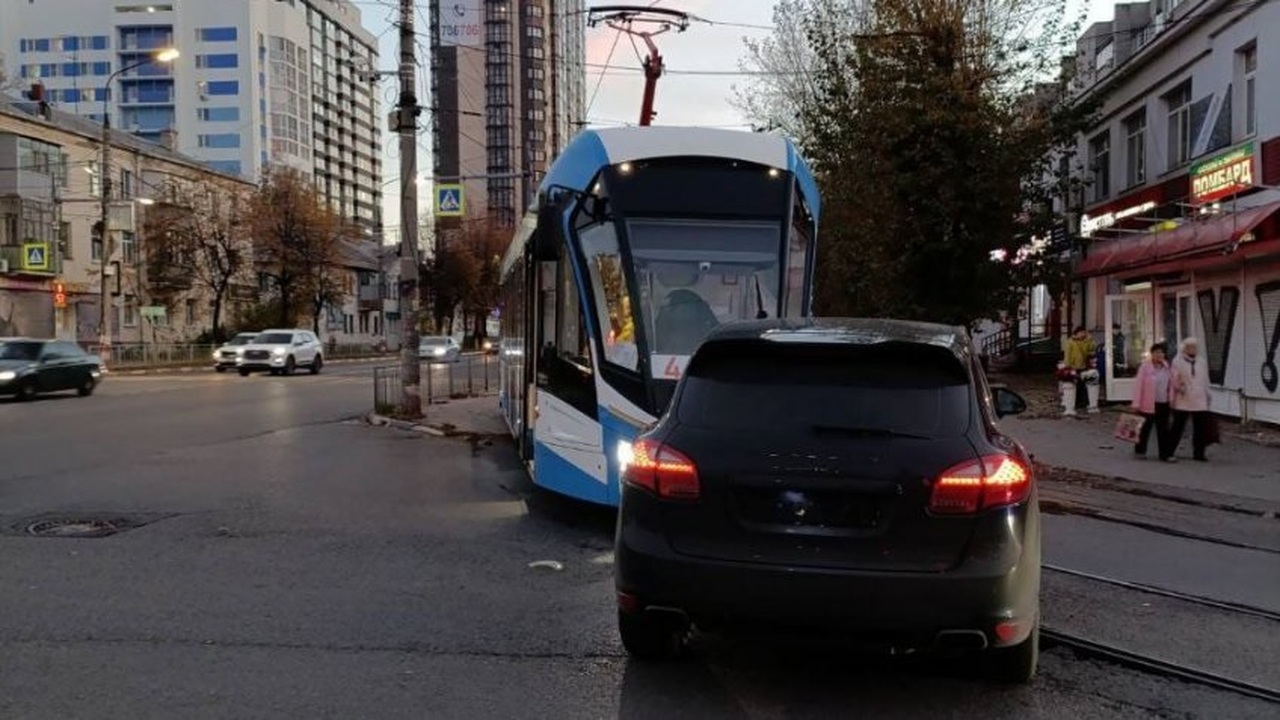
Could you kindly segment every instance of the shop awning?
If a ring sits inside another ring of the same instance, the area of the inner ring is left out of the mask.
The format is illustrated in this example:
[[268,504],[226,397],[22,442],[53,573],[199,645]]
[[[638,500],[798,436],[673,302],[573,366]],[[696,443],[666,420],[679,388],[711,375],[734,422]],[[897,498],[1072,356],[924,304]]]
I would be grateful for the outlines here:
[[1206,220],[1194,220],[1172,230],[1158,231],[1098,242],[1090,247],[1088,256],[1082,260],[1075,272],[1078,277],[1098,276],[1138,269],[1159,263],[1222,252],[1238,242],[1245,233],[1252,231],[1280,211],[1280,201],[1214,217]]

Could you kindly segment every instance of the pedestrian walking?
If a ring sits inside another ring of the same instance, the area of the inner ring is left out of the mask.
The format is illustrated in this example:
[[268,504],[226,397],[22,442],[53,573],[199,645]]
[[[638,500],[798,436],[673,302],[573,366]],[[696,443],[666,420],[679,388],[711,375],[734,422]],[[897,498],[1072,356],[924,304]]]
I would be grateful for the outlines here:
[[1198,339],[1188,337],[1182,341],[1179,354],[1171,363],[1173,390],[1170,404],[1173,411],[1173,422],[1170,434],[1170,453],[1174,452],[1180,443],[1188,421],[1192,427],[1193,459],[1200,461],[1208,461],[1205,452],[1209,442],[1210,406],[1209,382],[1207,363],[1198,356]]
[[1165,343],[1156,343],[1150,347],[1148,358],[1140,365],[1135,380],[1132,408],[1144,417],[1134,449],[1135,453],[1140,456],[1146,455],[1150,437],[1154,430],[1159,460],[1174,462],[1174,448],[1170,446],[1171,422],[1172,371],[1166,357],[1167,353]]

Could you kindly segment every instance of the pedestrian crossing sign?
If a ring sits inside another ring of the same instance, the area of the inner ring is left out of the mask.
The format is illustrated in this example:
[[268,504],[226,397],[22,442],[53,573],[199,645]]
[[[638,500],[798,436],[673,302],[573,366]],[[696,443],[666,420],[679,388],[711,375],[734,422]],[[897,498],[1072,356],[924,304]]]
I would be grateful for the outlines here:
[[434,214],[438,217],[462,217],[464,213],[464,190],[462,184],[438,184],[435,189],[436,206]]
[[48,271],[50,268],[49,243],[25,243],[23,246],[23,269],[27,270]]

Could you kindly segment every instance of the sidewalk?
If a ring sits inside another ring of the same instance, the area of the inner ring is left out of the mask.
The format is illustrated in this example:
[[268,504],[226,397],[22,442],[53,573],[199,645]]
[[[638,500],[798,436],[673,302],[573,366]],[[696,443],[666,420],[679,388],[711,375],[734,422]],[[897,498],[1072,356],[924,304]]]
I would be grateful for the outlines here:
[[392,419],[372,412],[366,417],[369,423],[375,425],[386,425],[408,430],[413,430],[436,436],[509,436],[510,432],[505,420],[499,411],[497,394],[458,399],[423,405],[424,418],[414,422]]
[[1208,447],[1208,463],[1191,461],[1189,430],[1178,450],[1179,463],[1164,463],[1156,459],[1153,446],[1145,460],[1134,456],[1133,445],[1112,437],[1118,413],[1105,411],[1095,415],[1082,415],[1075,418],[1005,418],[1000,422],[1002,429],[1020,441],[1038,462],[1108,477],[1117,477],[1146,484],[1217,493],[1280,503],[1280,449],[1246,441],[1224,434],[1223,443]]

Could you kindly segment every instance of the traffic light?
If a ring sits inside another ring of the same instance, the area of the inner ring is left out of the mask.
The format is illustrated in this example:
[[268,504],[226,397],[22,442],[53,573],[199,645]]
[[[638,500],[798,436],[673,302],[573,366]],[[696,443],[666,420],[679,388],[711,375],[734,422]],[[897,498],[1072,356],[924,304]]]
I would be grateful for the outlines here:
[[67,296],[65,290],[65,284],[61,281],[55,281],[53,285],[53,292],[54,308],[65,308],[67,305]]

